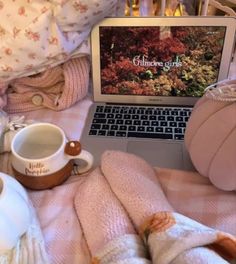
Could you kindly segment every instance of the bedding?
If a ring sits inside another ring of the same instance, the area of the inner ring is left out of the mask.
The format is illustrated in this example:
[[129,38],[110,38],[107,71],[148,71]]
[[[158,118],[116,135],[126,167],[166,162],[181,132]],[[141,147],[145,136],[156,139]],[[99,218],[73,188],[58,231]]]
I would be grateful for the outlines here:
[[[78,206],[80,206],[80,199],[78,194],[82,185],[87,181],[88,174],[81,175],[77,175],[74,169],[71,177],[63,184],[52,189],[41,191],[27,191],[36,210],[41,227],[48,255],[51,263],[79,263],[86,264],[91,262],[91,254],[75,205],[75,197]],[[214,229],[236,235],[236,227],[235,223],[236,215],[236,195],[234,191],[228,192],[220,190],[213,186],[208,179],[195,172],[191,172],[172,170],[165,168],[155,168],[157,178],[168,202],[176,212],[199,222]],[[36,120],[54,123],[62,127],[65,131],[68,139],[79,139],[81,134],[88,109],[91,104],[91,96],[89,93],[85,98],[69,108],[60,112],[44,109],[21,113],[29,120]],[[12,175],[9,153],[0,155],[0,167],[1,171]]]
[[[25,103],[28,97],[27,106],[31,103],[31,108],[37,106],[45,106],[60,110],[71,105],[63,103],[53,97],[63,95],[63,89],[62,84],[57,85],[56,89],[46,89],[43,85],[36,89],[34,81],[42,82],[47,75],[56,75],[55,71],[50,69],[57,67],[57,74],[60,69],[61,65],[65,74],[65,80],[71,73],[71,69],[78,67],[79,73],[84,75],[81,79],[86,79],[85,83],[78,81],[79,85],[85,85],[79,89],[86,91],[87,87],[86,84],[88,77],[86,72],[81,70],[83,68],[80,65],[68,66],[67,60],[76,59],[83,62],[80,58],[90,55],[89,36],[92,26],[102,19],[107,16],[117,16],[124,14],[125,0],[115,0],[103,1],[91,0],[87,1],[61,0],[20,0],[16,1],[0,1],[0,13],[1,17],[0,34],[1,41],[0,46],[0,108],[6,107],[8,111],[20,111],[19,106],[20,100],[17,96],[27,92],[27,96],[22,102],[24,106],[21,110],[26,109]],[[51,98],[48,100],[49,95],[43,98],[44,90],[50,93]],[[33,103],[28,100],[32,97]],[[40,73],[44,73],[43,79]],[[31,96],[37,92],[36,96]],[[15,104],[18,108],[14,109]]]
[[[165,264],[174,263],[190,263],[190,262],[202,264],[209,263],[227,263],[218,255],[203,246],[212,246],[218,252],[217,247],[221,248],[225,255],[229,255],[229,259],[236,257],[236,241],[233,236],[227,235],[204,226],[184,216],[174,212],[174,208],[170,205],[165,196],[153,169],[146,161],[132,154],[111,150],[103,153],[100,166],[89,174],[87,179],[79,188],[75,198],[75,209],[80,220],[83,231],[90,250],[93,257],[92,263],[133,263],[149,263],[149,257],[144,252],[148,253],[148,249],[153,264],[161,263]],[[137,239],[135,239],[136,231],[142,239],[143,244]],[[228,246],[222,246],[226,242]]]
[[1,55],[0,62],[0,82],[4,82],[24,76],[28,76],[45,70],[49,67],[52,67],[62,63],[70,58],[78,57],[89,53],[88,37],[92,26],[106,16],[118,15],[125,2],[121,0],[98,1],[94,0],[79,1],[69,0],[20,0],[16,1],[0,1],[0,12],[1,16],[0,37],[1,37],[0,48]]
[[[86,183],[88,186],[87,179],[88,175],[72,176],[66,183],[51,190],[39,191],[32,191],[28,190],[30,197],[36,210],[43,233],[46,245],[46,248],[50,258],[50,263],[90,263],[90,252],[87,245],[88,233],[85,241],[84,230],[81,225],[87,219],[82,214],[78,215],[78,208],[89,211],[92,207],[92,198],[94,191],[86,192],[82,193],[81,187]],[[235,198],[235,192],[226,192],[216,189],[206,178],[201,176],[197,173],[194,173],[156,168],[156,175],[161,185],[161,187],[170,205],[166,205],[166,201],[162,194],[152,195],[152,202],[163,201],[157,205],[162,211],[173,207],[175,211],[216,229],[236,235],[235,222],[235,211],[236,207]],[[92,236],[92,241],[97,241],[96,236],[98,236],[109,231],[108,227],[112,224],[111,217],[104,213],[103,218],[104,223],[103,228],[96,230],[96,225],[91,224],[97,221],[93,218],[88,217],[87,221],[91,226],[87,226],[87,230],[91,228],[90,235],[90,241]],[[96,189],[100,194],[100,199],[96,199],[98,209],[103,205],[107,208],[114,208],[111,198],[108,205],[105,198],[106,190],[100,189],[99,184],[96,184]],[[115,219],[120,219],[121,214],[118,210],[118,214],[115,215]],[[94,176],[90,174],[90,182]],[[138,210],[136,206],[133,214]],[[136,220],[140,214],[136,213]],[[96,243],[99,247],[101,241]],[[129,227],[133,233],[133,228]],[[97,173],[94,170],[93,174]],[[113,177],[114,179],[119,177]]]
[[[37,264],[49,264],[48,254],[45,249],[44,240],[42,235],[41,228],[36,215],[35,210],[30,202],[28,204],[30,213],[31,221],[27,230],[21,237],[21,238],[16,241],[16,244],[12,250],[2,251],[0,253],[0,263],[3,264],[28,264],[32,263]],[[4,227],[6,227],[1,220],[1,225],[3,224]],[[10,220],[6,223],[9,225]],[[13,228],[10,225],[9,228]],[[1,232],[2,235],[5,232]],[[5,176],[9,177],[8,175]]]

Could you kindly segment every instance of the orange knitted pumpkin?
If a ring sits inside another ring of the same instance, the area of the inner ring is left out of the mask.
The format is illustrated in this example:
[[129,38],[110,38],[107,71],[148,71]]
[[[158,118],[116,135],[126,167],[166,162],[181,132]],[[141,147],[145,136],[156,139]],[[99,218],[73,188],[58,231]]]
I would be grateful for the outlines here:
[[192,162],[199,173],[209,178],[212,183],[217,187],[224,190],[236,190],[236,80],[231,80],[229,81],[221,82],[219,87],[215,88],[209,87],[206,93],[195,105],[187,126],[185,134],[185,143],[190,155]]

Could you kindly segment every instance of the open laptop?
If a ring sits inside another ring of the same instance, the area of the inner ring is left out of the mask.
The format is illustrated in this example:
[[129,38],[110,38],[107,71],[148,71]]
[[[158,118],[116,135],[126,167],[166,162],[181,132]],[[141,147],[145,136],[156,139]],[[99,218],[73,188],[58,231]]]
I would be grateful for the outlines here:
[[191,113],[192,108],[196,102],[203,94],[206,87],[211,84],[227,78],[234,44],[235,28],[235,19],[230,17],[123,17],[121,18],[106,18],[93,28],[91,36],[93,90],[94,102],[90,108],[81,138],[82,146],[95,156],[95,166],[99,164],[102,153],[106,150],[118,150],[133,153],[145,159],[153,166],[190,170],[194,169],[184,145],[184,134],[187,121]]

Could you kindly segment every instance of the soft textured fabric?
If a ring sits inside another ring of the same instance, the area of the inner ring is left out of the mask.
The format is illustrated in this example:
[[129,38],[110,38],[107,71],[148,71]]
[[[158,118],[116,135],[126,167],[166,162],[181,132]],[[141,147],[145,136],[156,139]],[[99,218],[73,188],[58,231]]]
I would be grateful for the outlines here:
[[222,81],[217,87],[209,87],[209,88],[204,96],[198,101],[194,107],[186,128],[185,137],[185,144],[195,167],[202,175],[209,178],[214,185],[221,189],[231,191],[236,189],[236,164],[235,160],[236,154],[236,79]]
[[0,106],[1,110],[5,105],[6,107],[7,102],[7,98],[6,91],[8,88],[8,82],[1,82],[0,80]]
[[226,232],[230,233],[236,236],[236,227],[235,223],[236,215],[236,194],[234,191],[228,192],[220,190],[211,183],[208,178],[204,177],[197,172],[193,172],[180,170],[161,168],[156,168],[157,173],[156,174],[167,199],[177,213],[178,212],[210,227]]
[[136,234],[135,230],[132,224],[119,200],[115,196],[99,168],[97,168],[88,176],[86,181],[79,187],[78,192],[75,198],[75,207],[79,218],[90,250],[92,255],[93,256],[109,242],[121,236],[128,234]]
[[153,168],[144,160],[133,155],[127,154],[126,155],[122,152],[117,151],[106,151],[102,156],[101,169],[110,185],[113,191],[124,206],[128,212],[137,230],[145,220],[154,213],[161,211],[173,211],[172,207],[167,200],[161,188]]
[[[86,179],[86,175],[82,176],[72,176],[62,185],[51,190],[39,191],[29,191],[30,196],[37,211],[46,245],[46,248],[50,259],[50,263],[64,264],[65,263],[76,264],[80,263],[89,264],[91,259],[88,249],[73,203],[75,197],[79,189],[79,185]],[[235,223],[236,211],[236,197],[235,192],[228,192],[217,189],[207,178],[202,176],[198,173],[164,168],[156,168],[155,172],[164,193],[168,201],[176,211],[197,221],[213,228],[236,235],[236,227]],[[83,128],[88,109],[91,104],[91,99],[87,97],[83,100],[78,102],[73,106],[61,112],[50,111],[46,108],[30,112],[23,113],[27,119],[49,122],[58,125],[64,129],[69,139],[79,139]],[[10,155],[7,153],[0,155],[0,165],[1,171],[12,173],[10,159]]]
[[203,225],[191,219],[177,213],[163,212],[158,212],[150,217],[143,225],[142,230],[144,238],[149,246],[153,263],[156,264],[160,263],[165,264],[185,264],[189,263],[208,264],[208,263],[221,264],[231,263],[236,257],[236,237],[218,231]]
[[143,242],[138,235],[124,235],[114,239],[106,244],[98,253],[94,259],[93,257],[91,264],[127,264],[151,264],[152,262],[148,259],[147,258],[147,251],[144,246]]
[[18,0],[16,1],[0,1],[0,8],[1,16],[0,35],[1,39],[0,46],[0,51],[1,55],[0,62],[0,82],[34,74],[40,72],[45,71],[48,67],[52,67],[62,63],[72,57],[76,57],[89,53],[88,37],[92,26],[102,19],[107,16],[118,15],[124,11],[125,0],[105,0],[101,1],[93,0],[84,0],[80,1],[68,0]]
[[44,238],[43,239],[41,228],[35,210],[31,204],[29,204],[31,211],[31,223],[26,233],[21,236],[17,243],[15,247],[4,254],[0,255],[0,263],[3,264],[49,264],[48,256],[45,249]]
[[[90,54],[89,37],[90,32],[93,26],[105,17],[110,16],[117,16],[124,15],[125,4],[126,0],[106,0],[100,1],[94,0],[84,1],[64,0],[52,0],[48,1],[44,0],[19,0],[17,1],[0,1],[0,8],[1,19],[0,32],[1,41],[0,46],[0,108],[5,107],[5,110],[13,113],[39,109],[43,107],[47,107],[54,110],[61,110],[70,106],[77,100],[83,98],[87,90],[88,76],[88,72],[85,65],[83,71],[80,67],[77,71],[72,65],[64,67],[71,71],[73,68],[73,76],[79,72],[78,82],[79,90],[75,91],[76,86],[67,80],[65,87],[73,85],[74,93],[74,97],[65,98],[68,94],[64,92],[64,99],[58,99],[63,88],[61,83],[61,90],[58,92],[59,86],[54,84],[56,86],[50,95],[45,93],[41,90],[28,91],[22,96],[23,91],[22,86],[36,86],[35,82],[27,80],[21,80],[10,90],[8,99],[5,91],[9,90],[9,81],[28,76],[35,78],[37,73],[44,73],[44,77],[50,75],[56,75],[55,70],[47,70],[75,58],[83,57]],[[31,102],[31,98],[37,91],[40,98],[36,100],[36,105]],[[19,89],[19,83],[22,85],[19,94],[15,91]],[[39,76],[36,81],[41,81]],[[72,73],[67,76],[71,78]]]
[[177,213],[161,212],[151,216],[143,225],[143,236],[149,246],[153,262],[155,264],[161,263],[166,264],[170,263],[175,264],[200,263],[204,264],[208,263],[221,264],[225,264],[234,260],[236,256],[236,240],[233,236],[215,230],[205,226],[191,219]]
[[80,185],[74,201],[77,214],[80,221],[83,232],[92,256],[92,263],[108,264],[110,263],[123,264],[127,263],[134,264],[145,264],[151,262],[147,259],[148,254],[143,242],[137,235],[132,223],[120,202],[115,196],[106,180],[101,172],[100,168],[97,168],[91,172],[84,182]]
[[64,263],[76,264],[81,263],[86,264],[90,263],[91,258],[85,238],[83,235],[80,223],[74,205],[74,199],[79,188],[85,178],[82,176],[75,176],[78,181],[56,187],[50,190],[38,191],[29,191],[29,195],[34,204],[39,216],[38,218],[42,227],[46,250],[48,254],[50,264],[66,264]]
[[[27,77],[20,78],[13,81],[8,84],[9,88],[7,91],[7,104],[4,108],[5,111],[9,113],[15,113],[35,110],[43,108],[47,108],[58,111],[68,108],[78,101],[84,98],[88,91],[90,67],[89,59],[84,56],[79,58],[71,59],[62,64],[49,69],[39,74]],[[38,97],[39,101],[34,102],[35,97]]]
[[[74,201],[76,196],[87,179],[88,174],[80,177],[76,176],[71,177],[68,182],[51,190],[39,191],[29,191],[30,196],[38,213],[46,244],[46,248],[49,255],[51,263],[82,263],[89,264],[91,258],[86,245],[80,224],[80,220],[74,206]],[[164,192],[168,200],[177,211],[205,224],[236,235],[235,223],[236,201],[235,193],[226,192],[220,191],[216,188],[205,178],[196,173],[164,169],[159,169],[156,175],[161,183],[161,188]],[[6,159],[1,161],[4,167],[8,164]],[[77,205],[80,206],[80,200],[77,196]],[[96,201],[96,204],[101,203],[101,201]]]
[[[206,264],[226,264],[230,262],[226,261],[217,254],[214,250],[210,250],[206,247],[204,247],[200,246],[202,247],[197,247],[189,249],[188,249],[183,253],[178,255],[171,263],[172,264],[197,264],[201,263]],[[230,263],[233,264],[233,262]],[[206,257],[207,255],[207,259]]]
[[4,113],[1,118],[0,121],[1,125],[0,134],[0,153],[9,152],[11,151],[11,143],[13,138],[18,131],[23,128],[30,124],[34,123],[34,121],[32,120],[26,120],[24,116],[15,116],[11,117],[8,115]]
[[[124,235],[133,232],[131,224],[124,210],[119,203],[120,200],[144,241],[146,242],[151,255],[152,263],[174,264],[193,263],[229,263],[218,254],[204,246],[209,245],[231,260],[236,256],[236,240],[233,236],[216,231],[179,214],[171,213],[172,209],[163,193],[155,175],[154,170],[143,160],[131,154],[115,151],[108,151],[103,154],[101,161],[101,170],[98,168],[88,175],[87,179],[80,187],[75,199],[75,207],[81,222],[82,228],[93,258],[92,263],[143,263],[148,263],[148,258],[139,254],[140,250],[135,250],[134,243],[130,244],[128,237]],[[164,212],[165,208],[170,212]],[[108,178],[108,183],[104,178]],[[113,193],[110,188],[115,192]]]
[[[182,259],[185,259],[185,263],[192,263],[193,260],[200,264],[211,263],[228,263],[236,258],[236,237],[211,229],[200,224],[187,217],[174,213],[172,208],[169,204],[156,178],[153,170],[150,165],[140,158],[134,155],[117,151],[107,151],[102,155],[101,168],[112,189],[127,211],[137,229],[146,242],[149,247],[152,260],[154,264],[162,263],[165,264],[170,264],[177,256],[182,255]],[[210,246],[220,254],[212,254],[211,249],[205,249],[202,258],[196,258],[195,251],[191,254],[191,249],[195,248],[199,248],[199,253],[201,256],[201,246]],[[182,263],[174,260],[173,264]],[[190,250],[186,256],[186,251]]]

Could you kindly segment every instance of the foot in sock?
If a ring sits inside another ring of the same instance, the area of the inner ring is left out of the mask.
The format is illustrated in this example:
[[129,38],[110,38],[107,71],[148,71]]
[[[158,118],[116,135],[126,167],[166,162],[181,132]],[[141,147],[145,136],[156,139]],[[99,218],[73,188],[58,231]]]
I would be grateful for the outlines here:
[[146,258],[147,252],[141,239],[137,235],[132,223],[123,207],[112,191],[108,183],[102,174],[99,168],[98,168],[91,172],[87,178],[79,188],[75,198],[75,206],[78,217],[81,223],[82,228],[94,261],[94,263],[151,263]]
[[[210,263],[229,263],[219,255],[212,252],[213,251],[203,246],[214,244],[216,249],[223,249],[232,258],[236,257],[236,242],[235,238],[223,233],[223,244],[221,238],[218,242],[218,237],[221,233],[213,229],[207,227],[191,219],[176,213],[168,202],[163,192],[152,167],[142,159],[134,155],[116,151],[106,151],[102,157],[101,169],[112,189],[127,211],[134,223],[144,241],[148,245],[153,263],[172,264],[182,263],[181,260],[184,264],[191,263],[189,264],[197,263],[201,264]],[[201,255],[201,259],[196,257],[196,252]]]
[[134,223],[137,229],[141,226],[146,219],[157,212],[164,211],[173,211],[164,194],[159,183],[154,170],[146,161],[134,155],[116,151],[108,151],[103,154],[102,159],[101,168],[112,189],[127,211]]

